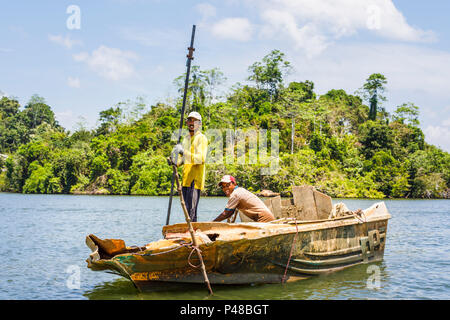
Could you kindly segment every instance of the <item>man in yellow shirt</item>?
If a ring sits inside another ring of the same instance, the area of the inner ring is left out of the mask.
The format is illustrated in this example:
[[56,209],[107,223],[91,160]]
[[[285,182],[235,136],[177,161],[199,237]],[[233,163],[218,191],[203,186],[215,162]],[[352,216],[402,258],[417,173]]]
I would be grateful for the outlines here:
[[205,181],[205,166],[208,142],[206,136],[200,132],[202,118],[198,112],[191,112],[188,116],[186,122],[189,132],[185,137],[182,144],[177,144],[172,151],[172,162],[174,162],[177,154],[182,155],[182,157],[178,157],[176,162],[178,166],[184,163],[182,178],[182,192],[188,213],[192,222],[197,222],[197,209],[200,196],[200,191],[204,189]]

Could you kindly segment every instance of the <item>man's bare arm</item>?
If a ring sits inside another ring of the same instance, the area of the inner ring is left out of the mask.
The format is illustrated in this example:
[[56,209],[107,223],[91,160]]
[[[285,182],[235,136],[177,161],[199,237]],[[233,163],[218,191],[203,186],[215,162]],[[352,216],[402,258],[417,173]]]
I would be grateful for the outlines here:
[[224,210],[220,215],[213,220],[215,222],[219,222],[224,220],[230,217],[232,217],[230,216],[234,213],[234,209],[233,211],[229,210]]

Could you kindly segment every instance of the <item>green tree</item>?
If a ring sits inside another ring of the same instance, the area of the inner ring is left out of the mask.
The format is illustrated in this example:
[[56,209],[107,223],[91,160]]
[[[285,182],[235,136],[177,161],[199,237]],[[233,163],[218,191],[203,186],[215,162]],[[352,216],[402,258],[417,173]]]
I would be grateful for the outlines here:
[[27,127],[24,125],[20,110],[20,105],[17,100],[11,99],[3,96],[0,100],[0,153],[6,153],[13,152],[22,144],[28,142],[29,136]]
[[[237,83],[230,88],[224,100],[218,101],[218,89],[223,83],[223,74],[217,69],[205,70],[194,68],[187,112],[193,108],[202,113],[204,129],[228,129],[226,139],[233,138],[236,130],[279,129],[279,171],[274,175],[263,175],[261,169],[267,166],[260,154],[256,164],[241,164],[227,154],[224,164],[208,164],[205,195],[223,195],[216,182],[224,174],[232,174],[238,179],[239,184],[255,192],[264,189],[270,189],[290,197],[292,185],[314,185],[316,189],[335,197],[363,197],[367,198],[402,197],[438,198],[450,196],[450,154],[426,143],[424,135],[418,124],[418,107],[411,103],[401,104],[391,118],[381,105],[385,83],[380,73],[369,77],[364,90],[370,106],[375,120],[366,120],[370,110],[359,96],[347,94],[343,89],[331,90],[317,97],[312,81],[294,81],[284,86],[283,77],[290,68],[281,52],[274,50],[260,62],[256,62],[249,68],[251,83],[244,85]],[[87,193],[164,195],[169,193],[172,171],[165,161],[173,146],[173,132],[178,128],[180,99],[155,103],[147,112],[142,98],[121,102],[100,113],[99,125],[90,131],[82,124],[71,134],[53,122],[53,112],[42,97],[34,95],[24,109],[12,98],[0,97],[0,153],[7,155],[0,169],[0,190],[19,192],[50,193]],[[236,152],[237,146],[223,150]],[[184,77],[180,77],[180,87],[184,86]],[[249,159],[248,144],[244,158]],[[270,133],[267,142],[271,149]]]
[[362,99],[358,96],[347,94],[343,89],[337,90],[332,89],[325,94],[319,97],[319,101],[327,105],[330,112],[327,118],[335,134],[341,135],[347,133],[358,134],[358,129],[360,125],[367,120],[368,108],[362,103]]
[[49,124],[53,127],[59,127],[59,125],[55,119],[54,114],[50,106],[46,104],[44,98],[40,97],[37,95],[33,95],[28,103],[24,108],[22,112],[22,117],[25,125],[30,129],[35,128],[45,122]]
[[450,187],[450,154],[434,146],[426,146],[425,150],[418,150],[414,153],[410,153],[406,159],[405,163],[410,177],[409,183],[411,184],[410,197],[419,198],[426,198],[445,197],[445,194]]
[[393,120],[404,124],[407,120],[409,125],[417,127],[420,123],[418,119],[419,113],[419,108],[414,104],[410,102],[408,103],[404,103],[396,108],[396,109],[393,116]]
[[[208,106],[220,96],[217,92],[218,88],[225,82],[226,78],[223,73],[217,68],[207,70],[203,70],[198,66],[195,65],[191,67],[189,83],[187,94],[187,101],[188,103],[186,108],[187,112],[196,111],[202,114],[210,116]],[[181,109],[182,102],[182,98],[184,91],[186,72],[175,79],[173,82],[177,89],[180,95],[178,102],[179,109]]]
[[107,156],[103,154],[99,154],[93,158],[90,164],[90,176],[91,180],[92,180],[105,174],[110,167],[110,163],[108,161]]
[[361,150],[366,159],[370,159],[373,155],[379,151],[384,150],[391,150],[393,145],[393,134],[391,128],[386,124],[370,120],[359,126],[361,127],[359,129],[360,134],[359,136],[359,140],[362,145]]
[[369,76],[366,81],[361,90],[364,99],[369,101],[370,106],[369,115],[368,119],[374,121],[377,119],[377,111],[380,109],[382,101],[386,101],[386,97],[383,95],[386,89],[385,85],[387,84],[387,80],[386,80],[385,76],[379,73],[374,73]]
[[40,165],[37,161],[33,161],[30,165],[28,170],[31,172],[23,187],[23,193],[59,193],[63,190],[59,182],[59,178],[54,177],[52,167],[50,163],[45,163],[44,166]]
[[377,189],[387,196],[389,197],[398,198],[403,197],[408,193],[410,185],[408,183],[408,174],[406,170],[402,165],[402,163],[393,157],[389,151],[380,150],[369,160],[364,163],[365,171],[372,174],[372,180],[378,184]]
[[130,179],[126,172],[116,169],[109,169],[106,173],[108,186],[112,194],[128,194],[129,192],[129,181]]
[[144,152],[135,156],[134,158],[133,164],[130,170],[131,175],[130,180],[131,189],[130,194],[151,195],[155,195],[168,194],[170,190],[170,186],[172,174],[172,170],[163,156],[156,156],[150,157],[151,152]]
[[120,123],[122,116],[123,110],[119,107],[112,107],[110,108],[100,112],[99,115],[100,126],[97,130],[97,135],[104,135],[116,131]]
[[16,116],[19,112],[20,105],[18,101],[16,100],[5,97],[1,97],[0,102],[0,114],[2,118],[3,119],[4,119]]
[[258,89],[263,89],[268,91],[270,97],[273,98],[278,96],[278,93],[283,83],[283,77],[289,73],[293,69],[289,61],[284,60],[284,53],[278,50],[272,50],[269,54],[264,57],[261,62],[256,62],[249,67],[248,70],[250,73],[250,75],[247,79],[256,83]]

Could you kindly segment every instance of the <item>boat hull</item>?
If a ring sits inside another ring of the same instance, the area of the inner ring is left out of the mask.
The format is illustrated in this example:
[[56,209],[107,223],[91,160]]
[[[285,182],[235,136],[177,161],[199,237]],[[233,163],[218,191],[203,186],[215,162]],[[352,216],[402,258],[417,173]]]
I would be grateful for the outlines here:
[[[389,214],[382,203],[374,207],[370,216],[365,218],[351,216],[339,219],[320,221],[292,221],[276,223],[241,223],[235,224],[204,222],[198,222],[193,224],[210,283],[219,284],[278,283],[282,281],[297,281],[317,275],[338,271],[355,265],[383,260]],[[203,283],[204,279],[198,266],[199,261],[186,233],[187,227],[185,223],[163,227],[164,239],[147,245],[144,250],[119,254],[107,259],[102,257],[98,244],[88,236],[87,241],[93,252],[87,261],[89,267],[95,270],[103,270],[108,269],[130,279],[140,289],[146,288],[157,282]]]

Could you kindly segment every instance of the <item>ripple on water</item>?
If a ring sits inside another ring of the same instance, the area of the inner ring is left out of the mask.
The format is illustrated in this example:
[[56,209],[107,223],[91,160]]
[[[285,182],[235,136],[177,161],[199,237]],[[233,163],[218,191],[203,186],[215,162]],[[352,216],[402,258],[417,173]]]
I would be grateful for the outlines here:
[[[288,284],[232,286],[213,286],[214,296],[209,298],[204,285],[184,285],[173,288],[164,287],[152,292],[139,293],[130,281],[108,273],[94,272],[86,268],[86,259],[90,251],[85,244],[85,235],[93,233],[102,238],[122,238],[129,245],[141,245],[162,238],[161,229],[165,223],[168,197],[115,197],[48,195],[0,194],[0,224],[2,228],[0,235],[0,278],[2,282],[0,289],[0,299],[244,299],[406,299],[450,299],[450,254],[448,248],[450,241],[450,200],[386,200],[386,204],[392,215],[389,225],[384,260],[380,263],[357,266],[335,273]],[[226,198],[201,198],[198,215],[201,221],[211,220],[220,213],[226,202]],[[350,209],[365,208],[378,201],[334,199],[345,203]],[[368,267],[372,265],[379,267],[379,279],[377,287],[370,286]],[[174,202],[171,223],[183,222],[183,217],[178,203]],[[80,289],[69,288],[66,282],[78,272]]]

